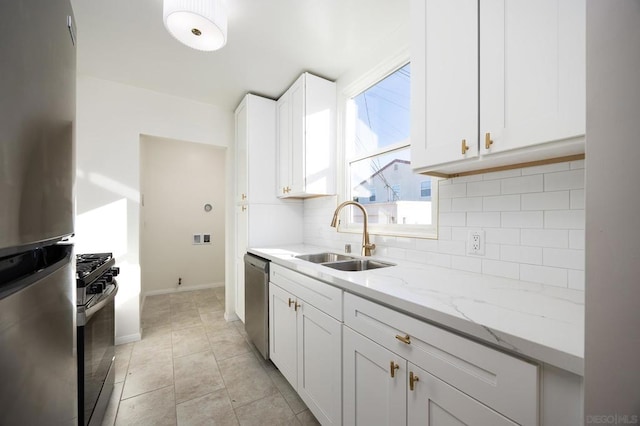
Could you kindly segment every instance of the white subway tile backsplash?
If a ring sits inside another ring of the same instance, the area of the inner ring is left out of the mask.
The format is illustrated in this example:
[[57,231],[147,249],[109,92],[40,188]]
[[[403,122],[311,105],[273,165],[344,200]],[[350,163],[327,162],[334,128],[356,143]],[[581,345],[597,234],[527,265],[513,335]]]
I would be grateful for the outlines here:
[[[374,255],[484,274],[531,281],[545,285],[561,286],[584,291],[584,161],[575,161],[440,180],[438,239],[411,238],[375,235],[372,240],[379,246]],[[338,202],[337,196],[328,196],[304,200],[304,242],[341,251],[347,241],[358,250],[362,234],[337,232],[327,224]],[[466,253],[467,236],[470,230],[483,230],[485,234],[485,252],[483,257]]]
[[585,160],[583,159],[584,160],[579,160],[570,162],[570,168],[573,169],[584,169],[585,167]]
[[521,244],[529,246],[561,248],[568,248],[569,244],[569,235],[567,230],[557,230],[535,229],[521,229]]
[[521,208],[521,197],[519,194],[517,195],[491,196],[483,197],[483,211],[519,211]]
[[464,255],[466,248],[464,241],[446,241],[440,240],[438,244],[438,252],[447,254],[460,255]]
[[585,207],[585,193],[584,189],[580,189],[576,190],[571,190],[570,193],[570,209],[584,209]]
[[585,217],[584,210],[561,210],[557,211],[544,211],[544,227],[550,229],[585,229]]
[[467,227],[500,227],[501,219],[499,212],[468,212],[467,215]]
[[512,229],[508,228],[500,228],[496,229],[485,229],[485,238],[487,243],[508,244],[515,245],[520,244],[520,228],[514,228]]
[[578,169],[569,171],[544,174],[544,191],[556,191],[563,190],[580,189],[584,188],[584,169]]
[[555,191],[553,192],[548,192],[525,194],[522,195],[522,210],[565,210],[569,208],[570,202],[570,191]]
[[585,291],[585,272],[580,270],[568,270],[568,288],[577,290]]
[[507,178],[514,177],[523,175],[521,169],[512,169],[508,170],[505,170],[487,173],[483,174],[483,180],[487,181]]
[[451,268],[451,255],[432,252],[427,252],[427,264],[435,266],[439,266],[447,268]]
[[439,226],[466,226],[466,213],[462,212],[449,212],[445,213],[439,213]]
[[465,211],[463,212],[476,211],[483,211],[483,197],[472,197],[470,198],[458,198],[452,199],[452,211],[456,212]]
[[482,260],[479,258],[463,256],[452,256],[451,259],[453,269],[461,270],[478,273],[482,273]]
[[542,265],[543,261],[543,249],[540,247],[534,247],[514,245],[501,245],[501,260],[511,262],[529,264]]
[[503,228],[543,228],[543,211],[528,211],[526,212],[501,212],[501,224]]
[[490,275],[498,276],[515,279],[519,279],[519,269],[520,265],[516,263],[493,260],[484,259],[482,262],[482,273]]
[[500,184],[500,180],[492,180],[494,181],[472,182],[467,184],[467,196],[471,197],[480,196],[487,196],[500,195],[501,186]]
[[519,194],[535,192],[543,192],[543,175],[530,175],[532,176],[527,176],[511,178],[501,180],[501,194]]
[[440,199],[446,198],[450,198],[465,197],[467,194],[467,183],[462,183],[460,184],[456,184],[440,185],[438,189],[438,194]]
[[527,281],[560,287],[568,287],[568,274],[566,269],[532,265],[526,265],[522,264],[520,268],[520,280]]
[[564,162],[562,163],[557,163],[531,167],[525,168],[522,169],[522,176],[528,175],[548,173],[562,171],[566,171],[570,169],[570,163]]
[[585,255],[584,250],[563,249],[551,248],[543,248],[543,264],[546,266],[551,266],[571,269],[584,270],[585,262]]
[[569,230],[569,248],[573,249],[584,250],[585,248],[585,231],[581,230]]

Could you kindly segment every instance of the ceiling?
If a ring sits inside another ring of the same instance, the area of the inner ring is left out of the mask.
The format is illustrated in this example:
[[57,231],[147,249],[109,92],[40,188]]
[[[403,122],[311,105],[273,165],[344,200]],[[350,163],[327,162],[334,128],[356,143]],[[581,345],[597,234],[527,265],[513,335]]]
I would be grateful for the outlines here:
[[212,104],[228,109],[234,109],[245,93],[250,92],[277,99],[302,71],[307,71],[334,80],[357,67],[364,59],[376,54],[376,50],[398,32],[408,37],[409,0],[227,0],[228,18],[228,41],[226,47],[214,52],[201,52],[188,48],[177,41],[165,30],[162,20],[162,0],[72,0],[78,31],[78,74],[92,76]]

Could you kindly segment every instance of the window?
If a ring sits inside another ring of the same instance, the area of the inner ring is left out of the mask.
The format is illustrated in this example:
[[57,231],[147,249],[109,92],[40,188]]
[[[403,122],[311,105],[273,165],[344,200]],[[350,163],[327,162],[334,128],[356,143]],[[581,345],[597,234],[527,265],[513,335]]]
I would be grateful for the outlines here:
[[[390,74],[347,97],[345,109],[346,116],[344,144],[345,164],[345,199],[356,200],[365,206],[369,217],[370,231],[377,234],[435,237],[435,221],[437,217],[435,202],[436,197],[432,197],[432,178],[412,172],[410,158],[410,64],[406,64]],[[351,208],[342,220],[342,229],[357,232],[359,223],[363,220],[360,210]]]

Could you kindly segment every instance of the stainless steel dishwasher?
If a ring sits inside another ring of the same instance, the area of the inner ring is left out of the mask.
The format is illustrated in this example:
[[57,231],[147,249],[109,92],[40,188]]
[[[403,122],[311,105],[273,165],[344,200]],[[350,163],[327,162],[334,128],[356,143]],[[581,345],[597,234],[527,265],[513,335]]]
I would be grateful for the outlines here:
[[269,283],[269,261],[248,253],[244,255],[245,273],[245,330],[250,339],[265,359],[269,359],[269,320],[268,307],[269,297],[268,293]]

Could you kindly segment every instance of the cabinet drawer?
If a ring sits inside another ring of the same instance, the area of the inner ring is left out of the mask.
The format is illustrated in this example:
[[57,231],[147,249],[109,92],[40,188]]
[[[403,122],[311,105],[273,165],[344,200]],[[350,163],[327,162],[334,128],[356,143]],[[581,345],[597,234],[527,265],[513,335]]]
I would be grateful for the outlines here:
[[292,293],[306,302],[342,322],[342,290],[320,281],[272,263],[271,262],[270,273],[270,281],[282,288]]
[[[425,370],[434,376],[478,400],[520,424],[531,425],[537,424],[538,412],[538,367],[532,364],[457,335],[409,316],[346,292],[344,298],[345,314],[344,324],[366,336]],[[407,337],[407,343],[401,342],[396,336]]]

